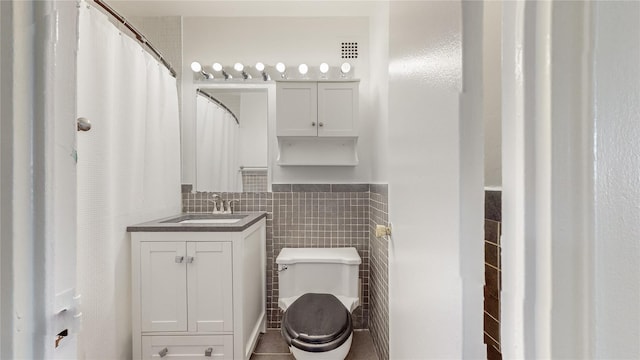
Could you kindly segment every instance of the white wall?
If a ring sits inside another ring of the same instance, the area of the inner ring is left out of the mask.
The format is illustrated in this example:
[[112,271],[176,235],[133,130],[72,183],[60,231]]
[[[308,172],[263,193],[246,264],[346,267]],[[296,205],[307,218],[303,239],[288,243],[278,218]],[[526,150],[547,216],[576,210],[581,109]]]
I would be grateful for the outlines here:
[[266,167],[268,163],[267,151],[267,129],[268,111],[267,92],[260,92],[258,93],[242,93],[240,96],[240,112],[239,143],[240,165],[251,167]]
[[483,85],[484,89],[483,94],[484,140],[484,160],[485,186],[493,188],[500,187],[502,183],[501,144],[501,50],[502,1],[484,1],[483,36]]
[[460,96],[459,141],[459,181],[458,185],[459,197],[459,234],[460,250],[458,262],[462,287],[462,302],[463,332],[461,342],[463,358],[486,357],[486,347],[483,340],[478,336],[478,332],[483,332],[484,312],[483,292],[484,288],[484,201],[483,170],[484,126],[482,114],[483,102],[483,61],[477,59],[482,57],[484,44],[483,25],[484,2],[472,1],[462,1],[462,92]]
[[[69,2],[36,2],[2,1],[2,58],[0,67],[2,100],[2,157],[0,161],[2,209],[1,216],[2,232],[1,237],[2,261],[1,358],[54,358],[63,354],[73,359],[75,352],[73,321],[64,322],[76,313],[71,303],[57,302],[57,292],[70,289],[72,296],[75,284],[75,177],[73,153],[75,134],[75,105],[74,78],[75,74],[76,6]],[[68,327],[72,336],[63,342],[62,347],[54,351],[52,340],[55,334]],[[68,308],[68,314],[58,314],[57,305]]]
[[[547,193],[542,206],[537,206],[538,223],[546,228],[542,231],[536,230],[539,235],[534,241],[543,245],[543,250],[529,251],[530,259],[537,255],[550,256],[540,263],[550,267],[541,273],[539,284],[547,282],[551,285],[551,295],[540,291],[543,306],[551,310],[545,311],[540,307],[537,314],[549,314],[549,323],[539,330],[545,338],[539,343],[550,347],[550,353],[553,358],[592,358],[590,329],[592,318],[590,311],[590,277],[591,265],[588,260],[592,251],[593,223],[592,212],[593,170],[593,135],[590,67],[592,60],[588,54],[592,54],[590,2],[565,2],[559,1],[539,12],[548,14],[548,20],[544,20],[545,32],[540,37],[551,41],[536,41],[544,44],[536,61],[543,66],[550,63],[550,70],[538,70],[539,78],[549,77],[536,95],[536,102],[548,107],[547,111],[535,110],[542,115],[535,122],[543,125],[534,132],[540,134],[548,133],[550,141],[537,141],[545,147],[540,164],[547,162],[538,173],[538,178],[545,179],[538,188]],[[534,314],[539,319],[544,317]]]
[[362,109],[366,116],[371,119],[371,151],[372,155],[371,170],[371,182],[376,183],[388,183],[388,172],[389,150],[388,144],[389,94],[389,74],[388,70],[389,58],[389,3],[382,1],[374,2],[375,7],[370,18],[370,51],[369,55],[370,67],[370,78],[371,104],[368,108]]
[[[466,8],[458,1],[438,1],[412,2],[390,2],[389,43],[389,160],[388,164],[389,190],[389,215],[393,226],[389,257],[390,313],[390,359],[481,358],[485,356],[482,340],[482,224],[482,157],[481,120],[468,112],[482,113],[478,95],[482,70],[467,64],[464,68],[475,72],[475,79],[463,84],[463,13],[470,26],[464,34],[478,34],[464,41],[479,41],[476,46],[465,45],[465,55],[470,62],[481,56],[481,3],[479,15],[475,6]],[[472,129],[480,130],[474,136],[468,132]],[[469,213],[475,214],[476,220],[467,218]],[[466,249],[475,240],[477,244]],[[470,263],[464,262],[475,257]]]
[[0,198],[0,311],[0,357],[7,358],[11,357],[13,332],[11,319],[13,315],[12,306],[12,241],[11,225],[12,213],[9,197],[12,192],[12,174],[11,163],[13,155],[10,146],[12,142],[12,121],[7,121],[13,117],[12,110],[12,80],[9,74],[12,74],[12,64],[13,60],[9,55],[8,50],[12,48],[13,36],[11,10],[12,2],[0,2],[0,145]]
[[[171,65],[176,72],[176,76],[178,89],[179,103],[183,102],[181,98],[182,94],[180,90],[182,74],[180,70],[182,67],[182,18],[178,16],[150,17],[148,16],[133,16],[128,19],[149,41],[162,55]],[[119,28],[123,29],[124,25],[118,24]]]
[[[189,17],[183,18],[183,64],[183,144],[190,144],[189,137],[195,131],[191,120],[194,116],[195,101],[188,101],[195,90],[192,72],[189,67],[191,61],[199,61],[211,71],[210,65],[215,61],[231,67],[236,61],[252,67],[259,60],[268,66],[267,70],[273,73],[273,64],[282,61],[289,67],[288,72],[294,71],[298,64],[305,63],[315,68],[323,61],[337,68],[341,63],[339,42],[344,41],[359,41],[360,59],[350,59],[354,69],[354,77],[360,78],[360,104],[361,114],[359,126],[358,152],[361,163],[355,167],[282,167],[275,165],[276,151],[271,151],[269,155],[273,183],[348,183],[369,182],[371,177],[371,136],[372,120],[366,116],[371,103],[369,96],[369,21],[366,15],[354,17],[343,16],[335,17]],[[193,155],[194,149],[187,147],[183,152],[183,181],[188,182],[192,178],[193,166],[189,160]],[[270,149],[277,149],[275,136],[272,132],[269,136]],[[368,14],[369,5],[362,4],[363,14]],[[239,74],[232,73],[238,79]]]
[[[32,101],[35,84],[33,76],[35,62],[31,54],[36,42],[30,30],[35,26],[34,5],[30,3],[12,2],[3,2],[2,44],[5,51],[2,61],[2,99],[3,103],[2,130],[3,157],[2,162],[2,240],[3,254],[2,285],[3,313],[1,324],[5,336],[2,340],[3,358],[34,358],[37,352],[41,357],[43,348],[41,345],[36,346],[33,334],[36,327],[34,289],[27,284],[33,284],[36,280],[33,267],[34,255],[33,200],[34,180],[31,174],[31,158],[35,156],[32,151],[33,139],[31,130],[34,125],[34,115],[30,109],[37,105]],[[37,282],[42,285],[41,279]]]
[[[46,126],[44,153],[51,163],[47,168],[47,185],[45,189],[49,203],[47,209],[50,219],[47,226],[46,235],[52,245],[53,271],[51,290],[56,299],[49,310],[57,313],[62,306],[68,310],[57,315],[45,338],[49,358],[68,359],[77,357],[77,336],[81,328],[82,319],[74,318],[80,311],[78,301],[73,298],[77,293],[77,265],[76,252],[77,244],[76,221],[77,217],[76,194],[77,187],[76,174],[76,159],[72,155],[76,145],[76,84],[77,68],[76,64],[77,48],[77,7],[73,2],[63,1],[55,1],[50,17],[57,25],[58,38],[50,49],[51,52],[46,62],[53,65],[43,71],[52,75],[46,90],[47,94],[53,95],[46,112],[51,116]],[[70,335],[59,344],[52,356],[50,343],[47,343],[50,337],[67,328]]]
[[595,61],[594,65],[595,125],[596,144],[595,209],[596,228],[594,293],[595,297],[595,358],[640,358],[640,269],[640,248],[638,242],[640,231],[640,137],[640,2],[597,2],[594,6],[595,32]]
[[[2,250],[4,246],[4,241],[1,240],[5,238],[5,234],[2,229],[6,211],[2,206],[0,206],[0,289],[5,287],[5,283],[3,275],[3,262],[7,263],[7,259],[3,260]],[[0,291],[0,323],[5,324],[0,326],[0,339],[4,339],[6,336],[7,326],[4,321],[5,305],[3,303],[4,293]],[[9,40],[4,37],[0,37],[0,79],[1,79],[5,76],[3,75],[6,61],[3,56],[3,50],[5,47],[5,41]],[[2,197],[5,191],[3,184],[7,181],[3,179],[3,151],[1,146],[0,148],[0,197]],[[4,29],[1,24],[6,24],[9,20],[5,10],[3,15],[3,7],[0,3],[0,34],[7,34],[10,32]],[[5,119],[5,114],[3,111],[3,104],[5,97],[4,90],[5,86],[3,81],[0,80],[0,119]],[[3,344],[5,341],[0,340],[0,356],[4,356],[3,349]],[[0,139],[4,142],[2,135],[3,133],[3,124],[0,122]]]

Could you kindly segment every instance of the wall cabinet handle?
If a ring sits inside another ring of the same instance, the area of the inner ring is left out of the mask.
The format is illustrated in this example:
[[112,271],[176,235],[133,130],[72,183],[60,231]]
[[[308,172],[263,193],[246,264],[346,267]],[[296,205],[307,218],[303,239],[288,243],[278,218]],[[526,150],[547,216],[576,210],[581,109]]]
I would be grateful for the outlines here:
[[319,127],[323,127],[324,123],[323,125],[323,122],[319,122],[318,126],[319,124]]
[[211,357],[212,355],[213,349],[214,348],[210,347],[205,350],[205,356],[207,357]]
[[311,123],[314,128],[316,125],[316,124],[317,123],[313,122]]
[[195,259],[195,257],[191,256],[187,256],[186,261],[188,263],[193,263],[193,262]]
[[158,353],[160,357],[162,357],[166,356],[168,352],[168,348],[164,347],[166,348],[164,348]]
[[175,259],[174,259],[176,263],[183,263],[184,260],[184,256],[175,256]]

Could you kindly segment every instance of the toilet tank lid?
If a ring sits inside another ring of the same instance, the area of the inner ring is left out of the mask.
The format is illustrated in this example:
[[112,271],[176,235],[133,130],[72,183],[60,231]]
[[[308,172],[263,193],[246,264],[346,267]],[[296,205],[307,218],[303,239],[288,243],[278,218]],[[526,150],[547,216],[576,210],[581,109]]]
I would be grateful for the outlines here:
[[276,263],[282,265],[300,263],[332,263],[351,264],[356,265],[361,263],[361,259],[355,248],[350,247],[348,248],[283,248],[280,252],[276,260]]

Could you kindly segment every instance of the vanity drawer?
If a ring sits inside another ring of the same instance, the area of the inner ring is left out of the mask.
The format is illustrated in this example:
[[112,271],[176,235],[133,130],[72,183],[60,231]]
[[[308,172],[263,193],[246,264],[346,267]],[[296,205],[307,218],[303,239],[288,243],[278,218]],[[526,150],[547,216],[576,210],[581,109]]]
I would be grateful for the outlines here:
[[182,360],[195,359],[233,359],[233,335],[171,336],[155,336],[142,336],[142,359],[158,359],[162,358],[167,359],[178,358]]

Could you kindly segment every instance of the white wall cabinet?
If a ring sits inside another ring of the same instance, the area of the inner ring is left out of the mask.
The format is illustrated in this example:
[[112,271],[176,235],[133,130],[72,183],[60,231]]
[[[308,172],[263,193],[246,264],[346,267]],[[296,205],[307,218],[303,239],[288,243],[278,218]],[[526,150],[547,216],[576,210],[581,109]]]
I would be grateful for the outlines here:
[[132,232],[132,303],[133,359],[173,358],[204,359],[249,359],[260,332],[266,331],[265,293],[266,249],[265,219],[263,218],[243,231],[233,232]]
[[359,81],[312,82],[297,81],[282,81],[277,83],[276,101],[277,105],[276,133],[278,138],[279,153],[277,163],[281,166],[354,166],[358,164],[357,149],[359,106]]
[[352,81],[346,82],[278,82],[276,95],[277,107],[277,136],[281,137],[286,136],[353,137],[358,136],[357,127],[359,95],[358,90],[359,82]]

